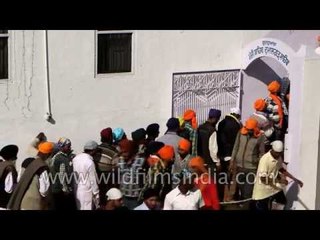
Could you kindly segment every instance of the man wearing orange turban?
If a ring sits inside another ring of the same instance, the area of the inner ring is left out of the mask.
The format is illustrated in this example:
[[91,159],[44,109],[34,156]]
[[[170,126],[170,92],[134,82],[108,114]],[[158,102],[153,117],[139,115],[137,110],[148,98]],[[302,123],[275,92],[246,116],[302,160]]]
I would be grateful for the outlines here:
[[155,154],[160,158],[154,161],[154,165],[150,166],[144,186],[139,196],[138,202],[142,202],[144,192],[148,189],[154,189],[160,193],[159,198],[161,205],[163,205],[164,200],[167,193],[169,193],[172,189],[171,185],[172,181],[171,171],[174,158],[174,150],[173,146],[169,145],[165,145]]
[[189,140],[191,141],[192,145],[192,152],[191,150],[192,155],[196,156],[197,154],[197,132],[197,124],[196,115],[195,111],[189,109],[185,111],[183,118],[185,122],[185,129],[189,134]]
[[271,140],[279,140],[283,141],[284,139],[284,134],[286,130],[287,126],[285,115],[288,115],[288,111],[286,106],[283,100],[281,99],[280,94],[281,84],[277,81],[272,81],[268,86],[268,90],[270,93],[268,97],[266,99],[266,110],[268,119],[273,122],[274,130],[274,134],[275,132],[274,138]]
[[247,199],[251,198],[253,189],[253,185],[259,161],[265,152],[265,136],[262,134],[257,126],[258,124],[257,120],[250,118],[245,122],[245,125],[240,131],[237,136],[236,140],[231,157],[230,170],[231,173],[236,173],[238,181],[237,182],[237,187],[240,191],[240,200]]
[[120,184],[120,189],[123,194],[123,198],[124,204],[127,207],[131,210],[139,205],[138,199],[142,190],[143,182],[141,178],[141,173],[143,169],[145,162],[145,158],[139,155],[137,151],[135,143],[130,140],[124,139],[119,142],[120,150],[120,159],[118,165],[120,172],[121,177]]
[[[52,199],[49,193],[50,182],[49,179],[49,168],[47,162],[53,151],[54,144],[50,142],[42,141],[38,146],[38,153],[36,158],[31,157],[26,159],[22,162],[21,169],[18,178],[19,181],[15,189],[12,194],[11,198],[8,204],[7,208],[13,210],[48,210],[51,203]],[[36,191],[33,189],[37,189]]]
[[[178,158],[175,160],[173,168],[173,174],[176,180],[177,180],[176,176],[184,169],[186,169],[188,168],[188,164],[192,156],[190,153],[191,144],[189,140],[185,139],[181,139],[179,142],[178,147]],[[173,188],[176,187],[176,184],[173,184]]]
[[209,175],[207,170],[204,164],[204,162],[203,158],[199,157],[195,157],[190,160],[189,164],[189,168],[193,170],[193,172],[197,174],[197,178],[195,179],[195,183],[198,188],[200,189],[202,196],[204,200],[205,206],[204,208],[210,210],[219,210],[220,206],[218,194],[216,185],[213,178]]
[[274,131],[274,129],[272,125],[272,122],[267,118],[268,114],[265,112],[267,111],[266,108],[267,107],[266,103],[264,99],[260,98],[261,99],[257,99],[254,103],[254,107],[256,111],[249,117],[257,120],[258,124],[258,127],[265,136],[266,136],[267,140],[266,144],[266,148],[270,148],[270,140]]

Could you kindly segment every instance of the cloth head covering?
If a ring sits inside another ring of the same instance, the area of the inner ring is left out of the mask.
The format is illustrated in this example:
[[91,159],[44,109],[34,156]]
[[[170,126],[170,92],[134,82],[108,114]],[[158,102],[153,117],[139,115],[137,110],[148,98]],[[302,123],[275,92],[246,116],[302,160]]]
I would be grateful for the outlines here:
[[169,130],[179,129],[180,124],[178,119],[173,117],[169,119],[168,120],[166,124],[166,125]]
[[124,134],[125,134],[123,129],[121,128],[115,128],[113,131],[113,137],[114,141],[118,142],[119,141],[123,138]]
[[87,142],[86,143],[84,146],[84,150],[94,150],[98,148],[98,146],[97,142],[91,140]]
[[268,86],[268,90],[269,92],[274,94],[275,93],[276,93],[280,90],[281,86],[279,82],[277,81],[272,81]]
[[182,127],[185,121],[184,120],[182,116],[181,116],[179,117],[178,117],[180,129]]
[[230,109],[230,113],[237,114],[237,115],[241,115],[241,112],[239,108],[237,107],[232,108]]
[[103,129],[100,133],[100,137],[103,138],[108,141],[112,140],[113,136],[112,129],[110,127]]
[[283,152],[284,148],[283,142],[278,140],[275,141],[271,143],[272,149],[276,152],[280,153]]
[[244,127],[242,128],[240,132],[242,133],[240,134],[247,135],[249,130],[253,130],[254,134],[254,137],[259,137],[261,134],[260,129],[258,127],[258,123],[256,119],[254,118],[249,118],[245,123]]
[[149,125],[148,126],[146,129],[147,134],[150,135],[157,135],[159,133],[160,125],[156,123],[153,123]]
[[172,161],[174,156],[174,148],[170,145],[165,145],[165,146],[161,148],[158,152],[159,157],[164,161]]
[[143,195],[143,199],[145,200],[148,199],[152,197],[159,197],[159,191],[155,190],[157,189],[148,188],[148,190],[147,188]]
[[147,158],[147,162],[150,167],[154,166],[155,164],[159,162],[160,158],[156,155],[151,155]]
[[263,111],[265,109],[266,105],[266,103],[264,99],[260,98],[258,99],[254,102],[254,108],[258,111]]
[[183,138],[179,141],[178,146],[179,148],[186,152],[189,152],[191,147],[191,142],[188,140]]
[[192,128],[196,129],[197,128],[197,124],[196,115],[195,111],[194,111],[190,109],[189,109],[185,111],[184,116],[185,117],[183,117],[185,121],[191,121]]
[[54,144],[51,142],[42,142],[44,143],[40,143],[38,147],[38,151],[42,153],[47,154],[52,152],[54,148]]
[[59,139],[57,143],[59,149],[60,148],[61,148],[67,145],[71,145],[71,140],[67,138],[63,137],[62,137],[60,138]]
[[155,154],[164,146],[166,145],[162,142],[157,141],[153,141],[149,143],[147,147],[147,151],[151,154]]
[[193,157],[195,158],[190,159],[189,164],[188,163],[189,168],[193,168],[198,169],[202,173],[206,173],[207,171],[207,169],[205,167],[203,158],[202,158],[198,156],[197,157]]
[[130,154],[130,155],[134,153],[135,145],[133,141],[126,139],[125,139],[119,142],[120,151],[121,150],[123,152],[129,152]]
[[4,160],[13,159],[17,159],[17,156],[19,149],[17,145],[8,145],[4,147],[3,147],[0,152],[0,156],[2,156]]
[[116,188],[112,188],[108,190],[106,194],[107,200],[117,200],[122,198],[122,194],[120,190]]
[[217,109],[210,109],[209,112],[209,118],[215,118],[219,119],[221,116],[221,111]]
[[142,128],[140,128],[131,133],[132,139],[132,140],[137,142],[142,140],[146,138],[146,130]]

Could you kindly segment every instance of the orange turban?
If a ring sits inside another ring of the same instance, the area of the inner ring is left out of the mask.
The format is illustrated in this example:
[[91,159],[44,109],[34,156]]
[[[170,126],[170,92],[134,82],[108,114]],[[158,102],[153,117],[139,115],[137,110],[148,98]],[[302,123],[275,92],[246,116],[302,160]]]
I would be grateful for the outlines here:
[[265,103],[264,99],[260,98],[261,99],[257,99],[254,104],[254,108],[258,111],[262,111],[264,110],[266,106],[266,101]]
[[179,148],[186,152],[189,152],[191,145],[190,141],[187,141],[189,140],[183,138],[183,139],[180,140],[178,146]]
[[281,86],[279,82],[277,81],[272,81],[268,86],[268,91],[270,91],[272,93],[277,93],[280,89]]
[[54,144],[51,142],[42,142],[44,143],[40,143],[38,147],[38,151],[44,154],[47,154],[52,152],[54,147]]
[[160,159],[156,156],[149,156],[147,160],[148,165],[151,167],[155,165],[159,160]]
[[241,130],[241,134],[246,135],[248,134],[248,130],[252,130],[254,131],[254,135],[255,137],[259,137],[261,133],[260,134],[260,129],[258,128],[258,124],[257,120],[253,118],[249,118],[245,123],[245,125]]
[[183,118],[185,121],[189,121],[191,120],[192,127],[195,129],[197,128],[196,114],[195,111],[194,111],[190,109],[189,109],[185,111]]
[[203,158],[202,158],[198,156],[193,158],[189,161],[189,168],[192,168],[197,169],[203,173],[207,172],[207,169],[205,167]]
[[159,157],[163,160],[165,161],[169,161],[173,160],[174,154],[174,148],[170,145],[165,145],[165,146],[161,148],[158,152]]

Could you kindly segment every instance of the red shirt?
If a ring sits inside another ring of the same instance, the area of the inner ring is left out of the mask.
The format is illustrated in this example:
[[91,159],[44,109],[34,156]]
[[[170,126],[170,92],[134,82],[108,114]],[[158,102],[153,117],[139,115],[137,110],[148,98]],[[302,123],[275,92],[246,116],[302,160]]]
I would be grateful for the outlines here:
[[204,200],[205,205],[205,209],[214,210],[219,210],[220,208],[220,204],[218,196],[217,189],[216,185],[212,179],[207,175],[208,173],[204,174],[202,174],[201,177],[196,179],[195,182],[196,186],[200,189],[202,196]]

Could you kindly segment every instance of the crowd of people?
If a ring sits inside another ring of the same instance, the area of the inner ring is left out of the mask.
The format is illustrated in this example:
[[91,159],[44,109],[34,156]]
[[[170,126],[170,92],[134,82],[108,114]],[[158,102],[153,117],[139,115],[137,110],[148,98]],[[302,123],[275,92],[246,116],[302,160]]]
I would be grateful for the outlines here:
[[237,201],[246,205],[247,209],[270,210],[274,201],[285,205],[284,186],[288,184],[287,177],[291,178],[302,187],[303,183],[290,174],[286,169],[286,164],[283,160],[284,138],[288,124],[288,116],[289,94],[284,98],[280,96],[281,85],[277,80],[268,84],[269,96],[254,101],[254,113],[242,124],[241,120],[240,109],[234,107],[220,122],[221,114],[219,109],[210,109],[206,122],[198,126],[195,111],[188,108],[180,118],[171,117],[166,124],[167,130],[163,136],[159,137],[160,124],[152,123],[148,127],[136,129],[129,138],[122,128],[105,128],[100,132],[101,142],[89,141],[84,145],[82,153],[74,154],[70,139],[63,137],[56,142],[50,142],[44,133],[40,133],[30,145],[28,152],[29,157],[22,162],[18,173],[15,164],[19,149],[17,145],[7,145],[0,150],[0,208],[12,210],[77,210],[196,210],[200,209],[213,210],[223,209],[223,202]]

